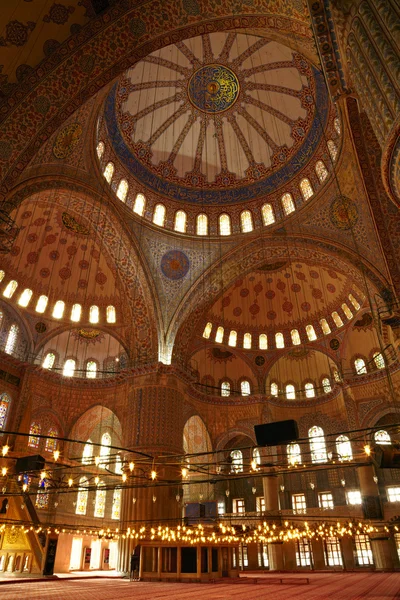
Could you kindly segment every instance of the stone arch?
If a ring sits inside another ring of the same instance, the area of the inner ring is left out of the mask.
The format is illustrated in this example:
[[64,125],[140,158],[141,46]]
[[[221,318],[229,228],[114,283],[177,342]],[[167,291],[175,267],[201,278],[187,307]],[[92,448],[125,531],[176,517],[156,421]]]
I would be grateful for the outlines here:
[[[107,407],[98,404],[92,407],[79,416],[71,428],[68,434],[68,438],[72,440],[79,440],[83,443],[73,442],[69,442],[67,450],[70,456],[77,457],[81,457],[85,442],[89,439],[95,444],[101,444],[101,435],[106,432],[110,433],[112,441],[112,446],[121,447],[123,432],[121,423],[117,415]],[[94,454],[96,451],[99,447],[95,445]]]

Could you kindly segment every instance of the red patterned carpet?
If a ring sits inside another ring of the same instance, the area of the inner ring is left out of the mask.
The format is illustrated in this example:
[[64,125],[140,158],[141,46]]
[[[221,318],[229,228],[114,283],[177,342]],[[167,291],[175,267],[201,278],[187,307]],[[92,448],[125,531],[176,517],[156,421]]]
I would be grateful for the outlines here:
[[[324,600],[328,599],[337,600],[392,600],[400,598],[400,573],[352,573],[316,574],[310,573],[310,585],[291,584],[291,585],[268,584],[268,579],[276,579],[276,575],[266,575],[264,580],[256,584],[247,582],[233,583],[199,584],[133,582],[117,579],[94,579],[66,580],[5,584],[0,586],[0,600],[123,600],[131,598],[135,600],[205,600],[262,600],[266,599],[281,600]],[[287,575],[292,581],[302,575]]]

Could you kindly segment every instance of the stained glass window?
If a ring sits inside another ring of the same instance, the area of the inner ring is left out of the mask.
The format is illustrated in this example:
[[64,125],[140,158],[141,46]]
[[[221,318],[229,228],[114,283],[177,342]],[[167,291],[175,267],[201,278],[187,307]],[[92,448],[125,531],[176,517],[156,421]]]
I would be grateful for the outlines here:
[[300,464],[301,462],[301,453],[299,444],[295,443],[291,443],[287,445],[287,447],[288,463],[293,465],[296,464]]
[[96,378],[97,374],[97,364],[95,361],[91,360],[88,360],[86,364],[86,378]]
[[229,335],[228,344],[229,345],[235,347],[237,342],[237,332],[233,330],[231,330]]
[[186,232],[186,228],[187,216],[185,212],[181,210],[180,210],[176,212],[175,217],[175,222],[174,227],[175,231],[184,233]]
[[7,414],[11,399],[10,398],[7,393],[1,393],[0,396],[0,429],[3,429],[6,420]]
[[301,341],[299,333],[297,329],[293,329],[291,332],[291,337],[293,345],[298,345],[302,342]]
[[144,195],[140,193],[139,192],[136,196],[133,207],[133,212],[134,212],[140,216],[143,216],[145,207],[145,200],[146,200]]
[[63,375],[67,377],[73,377],[74,375],[76,363],[77,362],[73,359],[69,359],[65,362],[63,370]]
[[212,323],[210,322],[208,322],[205,327],[204,329],[203,336],[205,339],[209,339],[212,329]]
[[266,334],[260,334],[259,337],[259,349],[268,349],[268,338]]
[[336,449],[339,456],[339,460],[344,461],[350,461],[353,457],[351,443],[348,437],[344,435],[341,435],[336,438]]
[[82,308],[80,304],[75,304],[72,306],[71,315],[71,320],[75,322],[79,322],[81,317],[81,308]]
[[328,140],[327,145],[329,153],[333,162],[336,160],[337,156],[337,147],[334,141],[332,140]]
[[317,339],[317,338],[313,325],[310,324],[306,326],[306,331],[309,341],[313,341]]
[[4,297],[9,298],[11,298],[15,291],[18,286],[18,285],[17,281],[13,280],[11,280],[7,285],[3,293]]
[[320,182],[324,182],[328,175],[329,174],[327,168],[326,170],[325,164],[321,161],[317,161],[316,165],[315,166],[316,173]]
[[112,305],[108,305],[106,311],[106,318],[108,323],[116,323],[116,310],[114,306]]
[[374,441],[378,444],[383,445],[387,445],[391,444],[391,438],[387,431],[383,430],[379,430],[375,432],[374,437]]
[[221,214],[219,217],[219,231],[220,235],[226,236],[231,234],[231,223],[230,216],[227,214]]
[[340,381],[341,383],[341,376],[337,370],[334,370],[333,372],[334,380],[339,383]]
[[260,452],[258,448],[254,448],[252,454],[253,461],[259,466],[261,465],[261,456]]
[[235,473],[242,472],[243,470],[243,455],[241,450],[234,450],[230,452],[231,461],[232,459],[231,466],[231,471]]
[[324,335],[327,335],[331,333],[331,330],[329,325],[326,319],[325,318],[321,318],[319,322]]
[[333,311],[331,316],[335,324],[338,328],[343,326],[343,322],[341,318],[337,312],[335,311]]
[[106,491],[104,488],[104,482],[101,481],[98,485],[96,492],[95,500],[94,517],[104,518],[106,501]]
[[5,275],[5,271],[4,270],[0,270],[0,282],[2,281]]
[[121,500],[121,488],[115,488],[114,491],[113,495],[112,514],[112,519],[118,520],[120,518]]
[[99,307],[95,305],[91,305],[89,311],[89,321],[94,324],[99,322]]
[[197,235],[207,235],[208,231],[208,218],[206,214],[198,214],[196,220],[196,231]]
[[129,187],[128,183],[126,179],[121,179],[121,180],[118,186],[116,194],[119,199],[123,202],[125,202],[128,193]]
[[250,382],[247,380],[243,380],[241,383],[241,395],[243,396],[247,396],[251,394]]
[[161,204],[157,204],[155,207],[153,217],[153,223],[159,226],[164,226],[166,209],[165,210],[165,206]]
[[43,478],[39,483],[38,490],[35,503],[36,508],[40,509],[44,509],[48,508],[49,500],[49,495],[47,491],[48,485],[47,481]]
[[304,199],[306,201],[313,196],[314,192],[310,182],[308,178],[305,178],[301,180],[300,185],[300,189]]
[[106,166],[104,171],[103,174],[107,182],[110,184],[114,173],[114,164],[111,162],[109,162]]
[[230,396],[230,382],[228,381],[223,381],[221,384],[221,396],[226,397]]
[[282,197],[281,199],[282,205],[285,215],[288,215],[295,211],[295,207],[292,195],[289,193],[285,193]]
[[283,334],[281,332],[277,332],[275,335],[275,338],[276,348],[281,349],[285,347],[284,338]]
[[243,348],[247,349],[251,349],[252,343],[252,336],[250,333],[246,333],[244,334],[243,343]]
[[348,298],[356,310],[358,310],[360,309],[360,305],[357,300],[356,300],[352,294],[349,294]]
[[48,297],[44,295],[41,295],[38,300],[37,305],[36,303],[36,308],[35,310],[39,313],[44,313],[45,310],[47,306],[48,301]]
[[96,150],[99,161],[100,160],[104,152],[105,148],[105,146],[103,142],[101,140],[97,145]]
[[311,459],[313,463],[321,463],[327,461],[327,454],[324,435],[323,429],[317,426],[312,426],[309,430],[308,434],[311,453]]
[[35,448],[39,447],[40,440],[39,436],[41,432],[41,426],[37,422],[33,422],[30,426],[28,442],[28,446]]
[[82,454],[82,463],[85,464],[91,464],[92,460],[93,452],[93,446],[91,440],[89,439],[84,446],[84,448]]
[[241,224],[241,229],[243,233],[250,232],[253,230],[253,221],[251,212],[249,210],[245,210],[243,211],[242,211],[240,216]]
[[275,218],[273,208],[271,204],[264,204],[261,209],[263,222],[265,226],[271,225],[275,222]]
[[336,131],[336,132],[339,136],[341,133],[341,125],[340,120],[337,116],[334,120],[334,127]]
[[355,359],[354,363],[356,374],[359,375],[366,374],[367,372],[365,362],[362,358],[358,358],[356,359]]
[[385,368],[385,361],[381,352],[375,352],[373,355],[373,357],[375,364],[378,369],[382,369]]
[[342,309],[344,313],[349,320],[353,318],[353,314],[350,309],[346,303],[343,303],[341,306]]
[[305,394],[307,398],[314,398],[315,396],[315,391],[314,386],[312,382],[307,382],[305,385]]
[[54,307],[52,315],[53,317],[58,319],[62,318],[64,311],[65,305],[64,301],[58,300],[60,301],[57,301]]
[[286,391],[286,399],[290,400],[294,400],[296,397],[295,389],[294,385],[290,384],[287,384],[285,389]]
[[4,348],[5,353],[10,354],[14,352],[17,341],[19,330],[19,329],[18,325],[14,324],[12,324],[9,331],[6,342],[5,349]]
[[33,292],[32,290],[27,288],[22,293],[18,301],[18,304],[22,307],[27,307],[29,303],[32,296]]
[[48,452],[54,452],[57,448],[57,440],[58,434],[58,430],[54,427],[50,427],[47,433],[48,438],[46,438],[45,449]]
[[88,498],[88,481],[86,477],[82,477],[79,481],[78,493],[77,496],[76,509],[75,511],[77,515],[86,515],[87,506]]
[[215,340],[218,343],[222,343],[224,334],[224,328],[221,326],[220,325],[217,329]]
[[327,393],[331,392],[332,389],[331,384],[329,378],[323,378],[322,380],[322,384],[324,392]]
[[100,456],[101,462],[100,460],[99,466],[102,468],[106,468],[108,464],[108,458],[110,454],[111,438],[110,434],[106,432],[102,436],[101,441]]
[[279,390],[278,389],[278,385],[276,382],[272,382],[270,386],[270,394],[275,397],[279,396],[278,395]]

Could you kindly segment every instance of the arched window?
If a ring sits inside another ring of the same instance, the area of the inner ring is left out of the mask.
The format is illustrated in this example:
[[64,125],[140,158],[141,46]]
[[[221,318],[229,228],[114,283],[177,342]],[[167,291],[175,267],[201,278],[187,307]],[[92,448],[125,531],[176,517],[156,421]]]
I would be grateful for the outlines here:
[[306,331],[309,341],[313,341],[317,339],[317,338],[313,325],[310,324],[306,326]]
[[231,346],[235,347],[237,342],[237,333],[235,330],[231,330],[229,335],[228,344],[230,346]]
[[222,397],[226,397],[230,396],[230,382],[228,381],[223,381],[221,384],[221,395]]
[[358,358],[356,359],[355,359],[354,363],[356,374],[359,375],[366,374],[367,372],[365,362],[362,358]]
[[0,429],[3,429],[6,421],[7,415],[11,400],[9,395],[6,393],[1,393],[0,396]]
[[332,389],[331,384],[329,378],[323,378],[322,381],[322,386],[325,394],[326,393],[330,393]]
[[352,319],[353,318],[353,314],[350,309],[346,303],[343,303],[341,306],[342,309],[348,320]]
[[180,210],[175,213],[175,220],[174,229],[175,231],[185,233],[186,231],[187,216],[185,212],[181,210]]
[[323,161],[319,160],[316,164],[315,166],[315,170],[319,180],[322,184],[325,180],[328,176],[328,172]]
[[58,319],[62,318],[64,311],[65,305],[64,301],[60,300],[58,301],[57,301],[54,307],[52,315],[53,317]]
[[334,378],[335,382],[340,383],[341,381],[341,376],[337,370],[334,370],[333,373]]
[[116,520],[120,519],[121,499],[121,488],[115,488],[113,493],[113,497],[112,512],[111,518]]
[[48,352],[45,357],[42,366],[43,368],[50,369],[53,367],[55,360],[55,354],[52,352]]
[[12,354],[15,350],[16,345],[19,331],[19,329],[18,325],[14,323],[11,326],[8,334],[4,351],[8,354]]
[[292,195],[290,193],[286,193],[282,196],[281,201],[282,205],[285,215],[288,215],[295,211],[295,207]]
[[348,297],[353,306],[356,310],[358,310],[360,309],[360,305],[357,300],[356,300],[352,294],[349,294]]
[[313,196],[314,192],[310,182],[308,178],[303,178],[300,182],[300,189],[304,199],[306,201]]
[[82,463],[85,464],[91,464],[92,460],[93,452],[93,446],[91,440],[89,439],[84,446],[82,454]]
[[297,329],[293,329],[291,332],[291,337],[293,345],[300,345],[301,341],[299,333]]
[[259,349],[265,350],[268,349],[268,338],[266,334],[260,334],[259,337]]
[[243,472],[243,455],[241,450],[234,450],[230,452],[231,462],[231,472],[237,473],[242,472]]
[[115,467],[114,469],[116,474],[118,474],[122,475],[123,473],[123,469],[121,457],[118,453],[116,457]]
[[218,343],[222,343],[224,334],[224,328],[221,326],[219,326],[216,333],[215,340]]
[[40,424],[36,422],[32,422],[30,426],[29,432],[28,445],[29,446],[33,448],[39,448],[40,438],[38,437],[41,433],[41,428]]
[[164,205],[162,204],[157,204],[155,207],[153,215],[153,223],[159,226],[160,226],[164,227],[166,210]]
[[227,214],[221,214],[219,217],[219,231],[220,235],[224,236],[231,235],[231,223],[230,216]]
[[5,271],[4,270],[0,270],[0,282],[4,279],[5,273]]
[[385,367],[385,361],[383,356],[381,352],[375,352],[373,355],[373,359],[377,368],[380,369],[386,368]]
[[0,329],[1,329],[3,318],[4,315],[2,311],[0,309]]
[[291,443],[287,445],[287,447],[288,463],[292,465],[299,464],[301,464],[301,453],[299,444],[295,443]]
[[88,498],[88,481],[86,477],[82,477],[79,481],[79,485],[78,490],[76,506],[76,511],[75,511],[77,515],[86,515],[87,506]]
[[281,332],[277,332],[275,335],[275,340],[276,348],[281,349],[285,347],[284,338],[283,334]]
[[44,313],[45,310],[47,306],[48,301],[48,297],[44,295],[41,295],[39,298],[35,308],[36,312],[40,313]]
[[104,486],[104,482],[102,480],[98,485],[96,492],[95,500],[94,517],[100,518],[104,518],[105,511],[106,497],[106,490]]
[[246,333],[244,334],[243,343],[243,348],[246,349],[251,349],[252,343],[252,336],[250,333]]
[[119,199],[123,202],[125,203],[129,188],[129,187],[128,183],[126,179],[121,179],[118,186],[116,194]]
[[295,389],[294,385],[291,384],[287,384],[285,388],[286,394],[286,399],[289,400],[294,400],[296,397]]
[[241,225],[241,229],[243,233],[250,232],[253,230],[253,221],[251,212],[249,210],[245,210],[241,212],[240,217]]
[[18,285],[17,281],[13,280],[11,280],[7,285],[3,293],[4,297],[9,298],[11,298],[18,286]]
[[54,427],[50,427],[47,433],[47,436],[45,446],[45,450],[48,452],[54,452],[57,448],[57,440],[58,434],[58,430]]
[[89,310],[89,321],[94,324],[99,322],[99,307],[95,305],[92,305]]
[[307,382],[305,385],[305,394],[307,398],[314,398],[315,396],[315,391],[314,386],[312,382]]
[[44,509],[48,508],[49,499],[49,495],[47,491],[48,485],[46,479],[43,479],[39,481],[38,490],[36,497],[35,503],[35,507],[39,509]]
[[198,214],[196,218],[196,231],[197,235],[207,235],[208,233],[208,218],[206,214]]
[[335,311],[333,311],[331,316],[336,326],[339,328],[343,326],[343,322],[341,318],[337,312]]
[[29,303],[32,296],[33,292],[32,290],[27,288],[22,293],[19,299],[18,304],[22,307],[27,307]]
[[263,224],[266,226],[273,224],[275,222],[275,218],[273,208],[271,204],[264,204],[261,209]]
[[341,133],[341,125],[340,120],[337,116],[334,120],[334,127],[336,131],[336,132],[339,136]]
[[110,449],[111,443],[111,438],[110,434],[107,432],[102,435],[101,441],[100,454],[100,461],[99,466],[102,468],[106,468],[108,464],[108,458],[110,454],[111,448]]
[[279,390],[278,389],[278,385],[276,382],[272,382],[270,386],[270,394],[275,397],[279,396],[278,395]]
[[339,456],[339,461],[349,461],[353,459],[352,449],[351,447],[351,443],[348,437],[344,435],[341,435],[336,438],[336,449]]
[[208,322],[205,327],[204,329],[203,336],[205,339],[209,339],[212,329],[212,323],[210,322]]
[[328,140],[327,145],[329,153],[333,162],[335,162],[335,161],[337,157],[337,147],[334,141],[332,140]]
[[73,359],[67,359],[64,365],[63,371],[63,375],[67,377],[73,377],[74,375],[76,363],[77,362]]
[[311,453],[311,459],[313,463],[321,463],[327,461],[327,455],[324,434],[323,429],[317,426],[312,426],[309,430],[308,434]]
[[133,207],[133,212],[134,212],[140,216],[143,216],[145,207],[145,202],[146,200],[144,195],[140,193],[138,193],[135,198],[134,204]]
[[321,318],[319,322],[324,335],[327,335],[331,333],[331,330],[329,325],[326,319],[325,318]]
[[258,467],[259,466],[261,465],[261,456],[260,452],[258,448],[253,448],[252,454],[252,458]]
[[109,162],[106,166],[104,171],[103,174],[107,182],[110,184],[114,173],[114,164],[111,162]]
[[249,396],[251,393],[250,382],[247,380],[243,380],[240,385],[241,385],[241,395],[244,396]]
[[100,160],[104,152],[105,148],[105,146],[103,142],[101,140],[97,145],[96,150],[99,161]]
[[382,445],[390,445],[391,443],[391,438],[387,431],[385,430],[379,430],[374,433],[374,439],[375,443]]
[[97,374],[97,364],[95,361],[91,360],[88,360],[86,364],[86,378],[96,378]]
[[75,304],[72,306],[71,315],[71,320],[75,322],[79,322],[81,317],[81,310],[82,308],[80,304]]
[[107,322],[112,324],[116,323],[116,310],[114,306],[112,305],[108,305],[106,311],[106,316]]

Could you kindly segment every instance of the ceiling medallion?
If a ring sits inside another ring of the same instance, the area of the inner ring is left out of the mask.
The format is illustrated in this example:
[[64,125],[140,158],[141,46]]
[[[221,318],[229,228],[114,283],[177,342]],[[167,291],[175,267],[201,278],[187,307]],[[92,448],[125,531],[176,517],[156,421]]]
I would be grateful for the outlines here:
[[191,102],[196,108],[203,112],[214,114],[220,113],[226,111],[234,105],[239,95],[240,85],[237,77],[232,70],[225,66],[217,64],[210,64],[202,67],[195,72],[190,79],[188,87],[188,95]]

